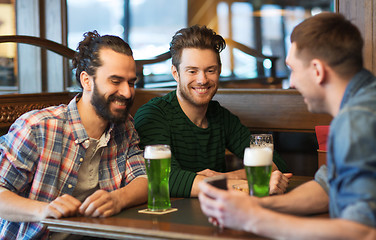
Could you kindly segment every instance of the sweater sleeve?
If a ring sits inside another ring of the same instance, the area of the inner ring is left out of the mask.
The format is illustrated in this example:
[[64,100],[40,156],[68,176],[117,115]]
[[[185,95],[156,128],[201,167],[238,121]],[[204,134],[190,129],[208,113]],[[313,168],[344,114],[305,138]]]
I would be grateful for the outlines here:
[[241,123],[239,118],[228,110],[222,107],[222,112],[221,114],[224,121],[224,125],[226,140],[226,148],[238,157],[238,158],[243,159],[244,149],[249,146],[250,142],[250,132],[248,128]]
[[140,107],[134,117],[135,126],[140,138],[140,147],[143,148],[147,145],[162,144],[170,145],[172,154],[171,159],[171,170],[169,182],[170,193],[171,197],[190,197],[191,190],[196,173],[191,171],[183,170],[175,157],[175,151],[174,146],[171,146],[171,134],[169,120],[166,113],[164,104],[168,104],[162,100],[155,104],[157,99]]

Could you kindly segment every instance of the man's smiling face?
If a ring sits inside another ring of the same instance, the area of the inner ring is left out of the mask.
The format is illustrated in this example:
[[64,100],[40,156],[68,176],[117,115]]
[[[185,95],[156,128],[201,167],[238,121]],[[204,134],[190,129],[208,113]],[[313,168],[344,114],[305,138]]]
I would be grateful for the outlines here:
[[136,66],[133,57],[120,53],[114,51],[110,49],[101,49],[99,53],[102,64],[96,71],[96,77],[92,76],[93,86],[93,90],[91,102],[97,114],[105,120],[116,123],[125,121],[134,99],[135,93],[134,87],[136,79]]
[[177,93],[178,97],[182,98],[194,106],[202,106],[208,104],[215,94],[218,88],[220,69],[216,53],[213,50],[209,49],[185,48],[182,52],[181,59],[178,71],[174,65],[172,68],[172,72],[174,77],[178,84],[177,89]]

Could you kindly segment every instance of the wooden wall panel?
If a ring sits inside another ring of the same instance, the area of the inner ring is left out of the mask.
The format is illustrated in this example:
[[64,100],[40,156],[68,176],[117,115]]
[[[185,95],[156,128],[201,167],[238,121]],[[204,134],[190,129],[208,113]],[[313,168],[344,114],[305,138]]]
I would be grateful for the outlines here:
[[302,96],[297,90],[265,89],[251,89],[247,90],[235,89],[220,89],[214,97],[214,99],[220,102],[220,104],[228,109],[234,114],[240,118],[241,122],[252,130],[259,131],[295,132],[315,132],[315,126],[320,125],[329,125],[332,119],[331,115],[325,114],[315,114],[309,112]]
[[[302,97],[296,90],[246,89],[219,89],[214,98],[223,106],[239,117],[242,123],[253,130],[266,131],[295,132],[309,132],[313,133],[316,125],[329,125],[332,117],[326,114],[315,114],[308,112],[307,107]],[[0,128],[8,128],[19,116],[28,111],[69,102],[76,93],[62,92],[64,93],[15,94],[13,95],[0,95]],[[133,116],[138,108],[154,97],[162,96],[175,89],[136,89],[135,101],[130,112]]]
[[364,67],[376,74],[376,23],[375,25],[376,17],[376,0],[337,0],[337,11],[346,16],[350,20],[358,27],[361,32],[364,39],[364,51],[363,49],[364,57]]
[[63,104],[61,103],[67,104],[75,95],[75,93],[67,92],[60,93],[47,93],[25,94],[0,95],[0,129],[4,131],[8,129],[11,124],[20,116],[25,113],[32,110],[40,109],[51,106],[58,105]]
[[[219,103],[240,118],[241,122],[246,126],[255,131],[268,131],[291,132],[315,132],[315,125],[329,125],[332,117],[326,114],[314,114],[309,112],[301,94],[295,90],[267,89],[219,89],[217,93],[214,97]],[[174,89],[136,89],[136,95],[134,104],[130,112],[133,115],[139,107],[148,102],[151,98],[164,95]]]

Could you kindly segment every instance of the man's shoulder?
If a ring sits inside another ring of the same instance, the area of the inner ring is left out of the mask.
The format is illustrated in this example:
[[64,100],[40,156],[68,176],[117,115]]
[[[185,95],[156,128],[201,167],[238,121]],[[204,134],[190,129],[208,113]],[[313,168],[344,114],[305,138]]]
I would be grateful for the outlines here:
[[135,114],[135,119],[137,119],[137,115],[142,114],[140,113],[144,114],[147,112],[154,111],[152,110],[159,111],[168,111],[168,109],[172,109],[176,106],[174,106],[174,102],[176,99],[176,92],[174,91],[163,96],[159,97],[152,98],[151,100],[142,106],[138,109],[136,115]]
[[354,107],[361,106],[366,106],[371,108],[376,109],[376,77],[372,73],[364,69],[358,73],[350,82],[347,87],[344,98],[345,99],[341,100],[346,102],[343,107],[344,108]]
[[351,128],[357,127],[369,129],[371,131],[376,130],[376,82],[375,82],[360,90],[346,102],[337,115],[336,115],[331,124],[331,128],[336,128],[340,129],[352,127]]
[[376,115],[376,78],[374,82],[370,84],[366,87],[358,91],[356,95],[350,98],[350,99],[344,106],[344,111],[348,111],[353,110],[351,111],[358,110],[369,111],[375,113]]
[[226,107],[222,106],[219,102],[215,100],[211,100],[209,103],[208,110],[208,112],[210,112],[214,114],[218,114],[220,113],[228,115],[233,115]]
[[47,121],[54,119],[58,120],[61,119],[66,119],[67,105],[63,104],[62,105],[56,106],[52,106],[38,110],[33,110],[26,113],[21,116],[18,120],[19,121],[23,121],[27,122],[32,125]]
[[221,104],[216,100],[211,100],[209,103],[209,108],[216,109],[226,109],[225,107],[221,106]]
[[152,98],[148,103],[149,104],[156,105],[160,105],[171,104],[176,98],[176,91],[172,91],[163,96],[159,97]]

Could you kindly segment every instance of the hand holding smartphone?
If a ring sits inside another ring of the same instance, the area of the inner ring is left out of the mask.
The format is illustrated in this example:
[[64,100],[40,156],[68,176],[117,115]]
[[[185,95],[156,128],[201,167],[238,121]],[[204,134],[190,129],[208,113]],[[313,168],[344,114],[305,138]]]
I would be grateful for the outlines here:
[[216,175],[218,176],[209,177],[204,179],[204,181],[215,187],[220,188],[218,189],[228,190],[227,185],[227,179],[225,175]]

